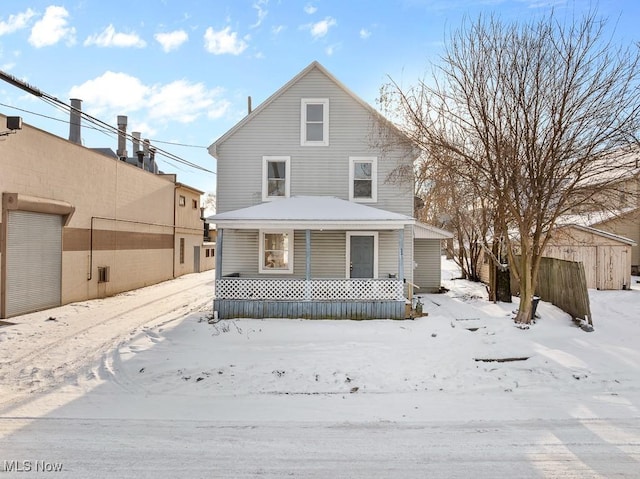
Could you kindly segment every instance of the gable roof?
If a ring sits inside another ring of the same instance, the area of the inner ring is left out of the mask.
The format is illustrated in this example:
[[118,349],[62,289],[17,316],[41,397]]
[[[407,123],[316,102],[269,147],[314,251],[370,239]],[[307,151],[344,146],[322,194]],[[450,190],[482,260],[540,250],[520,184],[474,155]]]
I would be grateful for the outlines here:
[[305,68],[274,93],[225,133],[211,144],[208,148],[209,154],[217,159],[217,146],[225,141],[287,91],[310,72],[315,69],[319,71],[340,88],[382,123],[402,138],[409,142],[409,138],[396,126],[380,113],[350,90],[327,70],[317,61],[314,61]]
[[606,238],[625,244],[632,246],[636,246],[637,243],[633,240],[626,237],[622,236],[589,226],[586,226],[578,224],[564,224],[557,227],[556,230],[561,230],[567,228],[575,228],[575,229]]
[[415,220],[408,216],[329,196],[294,196],[210,216],[207,221],[215,222],[217,228],[255,229],[260,228],[313,229],[401,229],[407,224],[413,224]]

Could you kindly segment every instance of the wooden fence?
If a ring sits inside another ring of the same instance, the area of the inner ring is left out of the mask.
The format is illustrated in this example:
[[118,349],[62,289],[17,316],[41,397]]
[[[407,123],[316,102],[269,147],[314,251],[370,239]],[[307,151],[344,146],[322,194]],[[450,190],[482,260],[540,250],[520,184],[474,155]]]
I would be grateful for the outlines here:
[[585,272],[583,263],[543,257],[539,268],[536,294],[544,301],[550,302],[572,316],[575,319],[585,320],[593,326]]
[[[593,327],[593,319],[591,315],[591,306],[589,302],[589,293],[587,287],[587,280],[582,262],[576,261],[567,261],[560,259],[546,257],[541,260],[538,275],[538,285],[535,293],[542,301],[546,301],[556,306],[575,319],[585,320]],[[518,281],[511,275],[511,294],[518,294]]]

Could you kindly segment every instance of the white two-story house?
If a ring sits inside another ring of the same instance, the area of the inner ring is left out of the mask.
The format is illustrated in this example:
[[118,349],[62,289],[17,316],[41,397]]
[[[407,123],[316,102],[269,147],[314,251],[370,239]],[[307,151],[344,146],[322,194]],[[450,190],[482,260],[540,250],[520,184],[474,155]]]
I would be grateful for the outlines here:
[[405,318],[405,303],[417,286],[420,293],[440,289],[440,241],[451,236],[447,232],[418,223],[413,219],[414,189],[413,180],[390,180],[402,176],[394,173],[412,166],[416,153],[406,138],[374,109],[351,92],[318,63],[313,62],[210,146],[209,153],[217,159],[217,214],[209,218],[217,230],[216,273],[214,312],[220,319],[235,317],[354,318]]

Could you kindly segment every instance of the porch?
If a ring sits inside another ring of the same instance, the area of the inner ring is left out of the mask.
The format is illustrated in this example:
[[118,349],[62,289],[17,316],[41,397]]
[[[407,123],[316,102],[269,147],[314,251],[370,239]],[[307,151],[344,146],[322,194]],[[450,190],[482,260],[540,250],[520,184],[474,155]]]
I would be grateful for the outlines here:
[[405,315],[405,262],[411,263],[404,255],[405,248],[411,249],[411,234],[405,235],[405,230],[414,220],[409,217],[330,197],[293,197],[213,216],[218,228],[214,312],[220,320],[234,317],[334,319],[403,319]]
[[246,317],[259,318],[269,317],[282,318],[298,317],[308,319],[364,319],[381,318],[403,319],[405,314],[403,287],[403,281],[395,278],[384,279],[362,278],[327,279],[277,279],[228,277],[216,280],[214,308],[220,318]]

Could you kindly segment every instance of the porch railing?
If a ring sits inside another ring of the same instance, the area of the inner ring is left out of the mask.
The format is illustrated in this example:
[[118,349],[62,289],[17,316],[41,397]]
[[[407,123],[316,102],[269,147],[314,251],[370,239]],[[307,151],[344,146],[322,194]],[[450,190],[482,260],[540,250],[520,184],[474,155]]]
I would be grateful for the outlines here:
[[217,299],[258,300],[282,300],[305,301],[342,300],[404,301],[403,281],[396,279],[313,279],[309,280],[289,278],[233,278],[216,279],[215,286],[215,295]]

